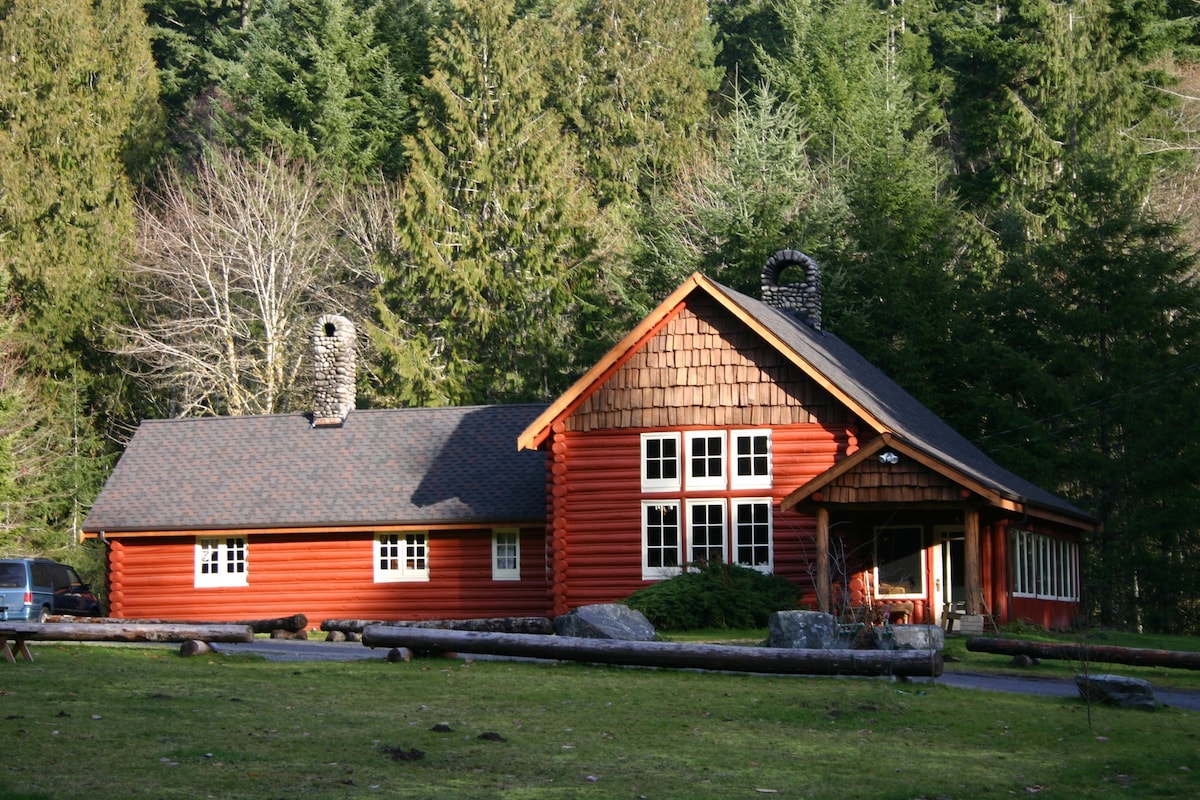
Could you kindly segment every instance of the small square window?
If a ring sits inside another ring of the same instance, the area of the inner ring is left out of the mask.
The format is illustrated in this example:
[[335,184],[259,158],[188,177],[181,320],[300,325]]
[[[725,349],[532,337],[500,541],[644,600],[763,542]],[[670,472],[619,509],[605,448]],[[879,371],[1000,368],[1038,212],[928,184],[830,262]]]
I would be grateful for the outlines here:
[[248,584],[248,550],[246,539],[242,537],[199,537],[196,542],[196,555],[194,585],[198,587],[213,587],[244,586]]
[[681,489],[680,470],[680,435],[676,433],[664,434],[641,434],[641,482],[643,491],[660,491],[677,490]]
[[725,434],[721,432],[706,431],[687,434],[688,453],[687,490],[724,489],[726,484],[725,471]]
[[746,431],[735,431],[731,434],[733,442],[733,465],[731,482],[732,488],[771,488],[772,482],[771,431],[767,430],[748,430]]
[[375,582],[429,581],[428,540],[426,532],[411,532],[409,533],[383,533],[376,536]]

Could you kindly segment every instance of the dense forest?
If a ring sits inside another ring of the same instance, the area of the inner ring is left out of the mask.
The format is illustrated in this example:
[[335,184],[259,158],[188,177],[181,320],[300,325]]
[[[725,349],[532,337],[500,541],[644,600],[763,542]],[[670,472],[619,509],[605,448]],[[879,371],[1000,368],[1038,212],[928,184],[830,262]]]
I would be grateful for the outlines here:
[[765,258],[783,246],[805,251],[823,266],[826,324],[1003,464],[1094,512],[1105,525],[1085,547],[1088,609],[1095,623],[1200,633],[1200,304],[1195,255],[1200,236],[1198,32],[1190,3],[1152,0],[414,0],[0,0],[0,551],[95,559],[75,540],[79,523],[139,418],[289,412],[307,408],[306,335],[321,312],[345,313],[364,333],[359,404],[390,406],[508,402],[552,398],[683,278],[695,270],[754,294]]

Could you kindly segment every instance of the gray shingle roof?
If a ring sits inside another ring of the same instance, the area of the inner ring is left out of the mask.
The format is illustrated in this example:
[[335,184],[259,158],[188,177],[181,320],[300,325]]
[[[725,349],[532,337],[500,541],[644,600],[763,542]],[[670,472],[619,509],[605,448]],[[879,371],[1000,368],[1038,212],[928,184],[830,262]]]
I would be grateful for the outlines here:
[[1091,521],[1095,518],[1070,503],[1001,467],[851,347],[830,332],[817,330],[793,316],[739,292],[710,281],[731,302],[761,323],[815,370],[857,402],[886,428],[909,444],[1012,500],[1026,502],[1044,509]]
[[155,531],[273,527],[321,527],[456,523],[543,522],[546,504],[546,466],[543,452],[517,452],[516,437],[546,407],[539,405],[352,411],[341,428],[312,428],[305,414],[144,421],[139,427],[84,522],[84,531]]

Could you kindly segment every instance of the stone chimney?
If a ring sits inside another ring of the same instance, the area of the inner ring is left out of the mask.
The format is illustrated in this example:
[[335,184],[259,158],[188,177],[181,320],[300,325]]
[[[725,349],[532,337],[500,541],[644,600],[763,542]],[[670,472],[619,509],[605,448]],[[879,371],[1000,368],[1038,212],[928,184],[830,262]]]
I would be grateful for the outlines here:
[[312,333],[312,351],[314,366],[314,386],[313,427],[340,427],[356,403],[356,337],[354,324],[344,316],[327,314],[320,317]]
[[[761,277],[763,302],[795,316],[817,330],[822,330],[822,312],[820,267],[812,258],[797,250],[785,249],[777,252],[766,261]],[[781,286],[780,279],[783,272],[793,266],[803,270],[803,280]]]

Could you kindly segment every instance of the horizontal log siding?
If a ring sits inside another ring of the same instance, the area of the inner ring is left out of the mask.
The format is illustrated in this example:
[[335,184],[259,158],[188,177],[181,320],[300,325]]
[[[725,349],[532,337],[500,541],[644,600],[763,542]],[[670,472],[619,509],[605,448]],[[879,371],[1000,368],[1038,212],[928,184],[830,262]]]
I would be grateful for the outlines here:
[[550,444],[554,457],[552,487],[566,487],[566,492],[552,492],[552,515],[556,544],[555,614],[588,604],[614,602],[654,582],[641,579],[641,500],[725,497],[774,497],[774,569],[806,591],[812,589],[810,564],[815,555],[815,521],[808,515],[780,512],[779,501],[794,488],[829,468],[846,450],[854,432],[808,423],[772,429],[774,489],[642,493],[640,486],[640,430],[608,430],[583,433],[558,431]]
[[248,536],[248,586],[198,588],[194,586],[194,539],[189,537],[110,538],[110,604],[113,617],[229,621],[305,613],[312,628],[329,618],[412,620],[440,618],[454,619],[501,616],[545,616],[550,609],[545,537],[541,530],[529,529],[521,533],[521,581],[494,581],[491,575],[491,530],[432,531],[429,535],[429,582],[374,583],[374,537],[369,534],[253,535]]

